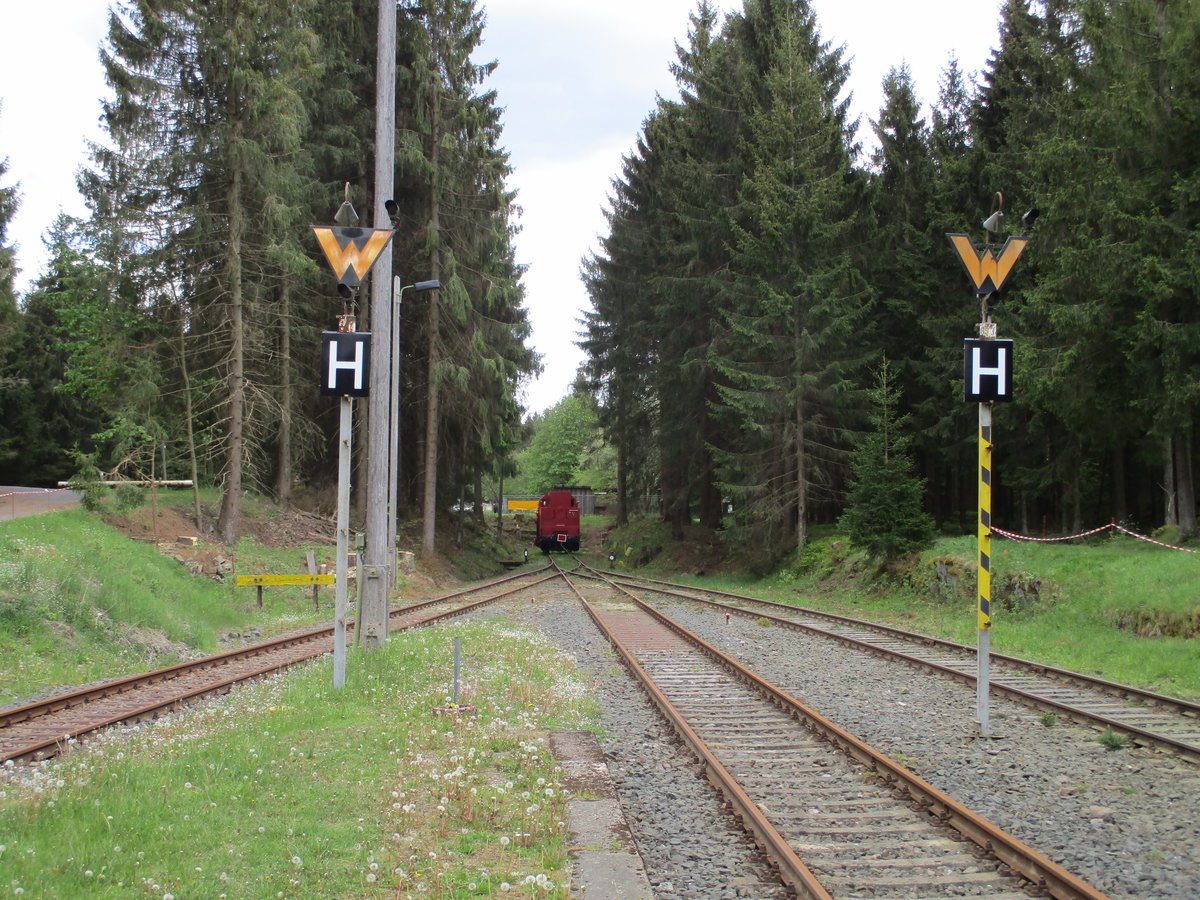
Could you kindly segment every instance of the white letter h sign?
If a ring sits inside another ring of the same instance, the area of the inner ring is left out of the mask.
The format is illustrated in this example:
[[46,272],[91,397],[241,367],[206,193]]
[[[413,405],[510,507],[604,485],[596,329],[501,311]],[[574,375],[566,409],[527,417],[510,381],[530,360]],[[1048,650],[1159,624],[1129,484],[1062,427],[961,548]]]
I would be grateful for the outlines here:
[[1005,369],[1006,355],[1006,350],[1002,347],[997,348],[996,365],[992,367],[984,367],[982,360],[982,348],[977,346],[972,348],[972,364],[971,368],[972,384],[972,393],[978,395],[982,393],[981,383],[982,377],[989,376],[997,378],[995,393],[1000,396],[1006,394],[1006,373]]
[[329,387],[337,387],[337,374],[339,370],[350,370],[354,371],[353,382],[354,390],[361,390],[363,385],[365,368],[364,351],[364,343],[360,341],[354,341],[354,348],[355,355],[353,361],[343,361],[338,357],[339,346],[336,342],[330,349],[329,359],[328,382]]
[[358,397],[367,396],[369,392],[367,374],[370,364],[370,332],[325,332],[322,336],[322,375],[321,395],[353,396]]
[[969,339],[963,342],[965,346],[964,367],[964,391],[966,400],[974,402],[1012,401],[1013,344],[1012,340],[981,340]]

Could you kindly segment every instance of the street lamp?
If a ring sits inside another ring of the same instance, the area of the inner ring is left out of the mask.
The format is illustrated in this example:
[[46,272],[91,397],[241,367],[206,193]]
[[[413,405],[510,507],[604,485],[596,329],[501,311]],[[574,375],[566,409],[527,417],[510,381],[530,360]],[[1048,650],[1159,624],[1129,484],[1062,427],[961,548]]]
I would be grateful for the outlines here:
[[[391,361],[390,430],[388,486],[389,493],[388,544],[394,560],[396,551],[399,454],[399,395],[400,391],[399,374],[400,355],[399,350],[400,320],[400,307],[404,291],[424,292],[441,288],[440,280],[431,280],[400,286],[401,278],[395,277],[393,282],[394,304],[391,333]],[[392,571],[392,587],[394,588],[397,574],[394,565]]]

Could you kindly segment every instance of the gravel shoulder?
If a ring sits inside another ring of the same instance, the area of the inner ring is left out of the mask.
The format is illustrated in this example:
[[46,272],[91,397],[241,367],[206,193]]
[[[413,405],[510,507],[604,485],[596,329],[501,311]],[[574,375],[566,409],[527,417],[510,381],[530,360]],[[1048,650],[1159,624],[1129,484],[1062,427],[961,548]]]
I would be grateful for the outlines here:
[[[689,603],[664,604],[686,626],[952,796],[1118,900],[1194,900],[1200,887],[1200,769],[1159,752],[1135,748],[1110,751],[1098,742],[1098,733],[1062,720],[1046,725],[1038,712],[996,697],[991,700],[992,738],[977,737],[974,688],[848,649],[819,639],[705,611]],[[739,896],[782,896],[751,842],[746,839],[688,753],[680,747],[565,587],[552,587],[534,604],[509,604],[504,613],[538,628],[574,659],[589,678],[602,709],[607,738],[602,742],[620,796],[657,897],[694,899]]]

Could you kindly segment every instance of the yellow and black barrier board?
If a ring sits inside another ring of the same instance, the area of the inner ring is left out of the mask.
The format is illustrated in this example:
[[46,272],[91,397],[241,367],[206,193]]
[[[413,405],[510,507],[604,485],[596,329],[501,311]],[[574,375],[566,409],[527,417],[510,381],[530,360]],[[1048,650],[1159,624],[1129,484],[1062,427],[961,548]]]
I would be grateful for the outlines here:
[[532,511],[537,510],[539,503],[538,499],[530,500],[516,500],[508,499],[507,507],[509,511]]
[[235,586],[297,586],[330,585],[335,584],[335,574],[329,573],[327,574],[262,575],[236,576],[235,581]]

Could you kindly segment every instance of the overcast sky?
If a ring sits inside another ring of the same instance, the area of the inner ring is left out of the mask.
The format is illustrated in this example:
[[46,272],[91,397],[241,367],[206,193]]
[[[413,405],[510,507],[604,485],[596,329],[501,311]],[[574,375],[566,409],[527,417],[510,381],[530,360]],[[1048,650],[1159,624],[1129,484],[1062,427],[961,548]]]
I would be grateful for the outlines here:
[[[657,95],[676,96],[669,70],[676,42],[684,42],[695,0],[480,0],[488,21],[480,57],[500,62],[490,82],[504,108],[505,135],[523,214],[517,244],[518,259],[529,266],[525,281],[535,347],[543,356],[544,374],[527,389],[526,405],[535,412],[557,403],[569,387],[583,354],[573,345],[587,300],[578,276],[581,260],[596,247],[611,179],[619,173],[621,155],[629,151]],[[42,271],[46,257],[41,239],[60,210],[81,216],[85,211],[74,186],[74,174],[85,159],[85,139],[98,137],[99,102],[106,90],[97,58],[109,5],[102,0],[55,0],[52,15],[41,4],[5,0],[0,41],[0,159],[9,158],[4,187],[19,181],[23,204],[7,238],[18,245],[19,291]],[[965,72],[982,70],[996,42],[1000,0],[811,0],[824,39],[845,47],[852,64],[853,108],[869,135],[868,118],[878,117],[882,80],[890,68],[907,62],[923,102],[936,100],[940,74],[953,54]],[[735,0],[721,0],[715,5],[725,10],[741,7]]]

